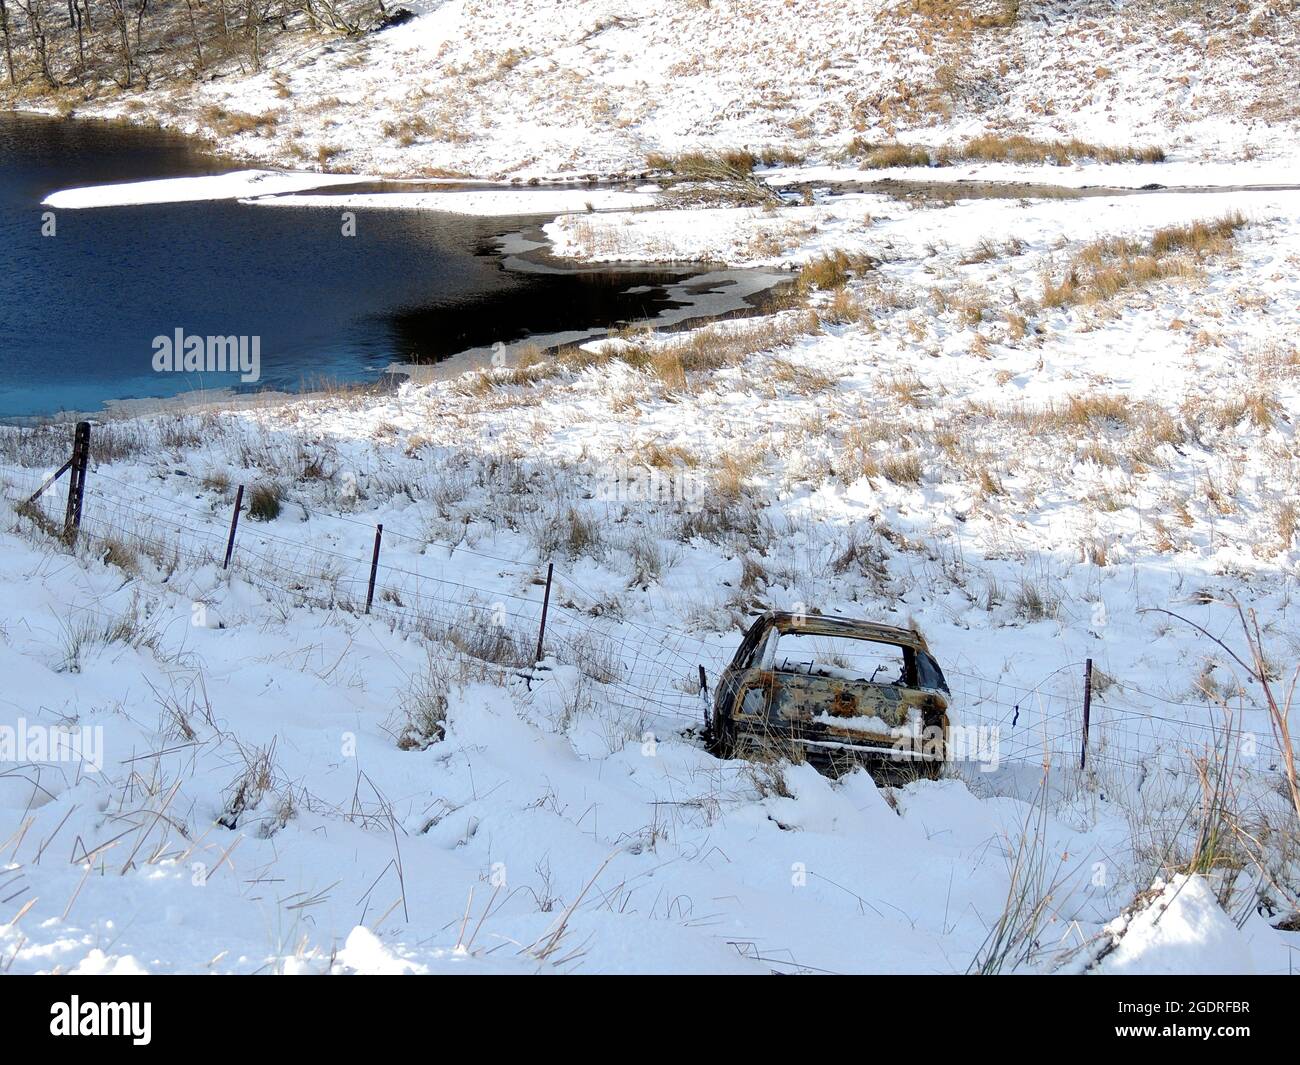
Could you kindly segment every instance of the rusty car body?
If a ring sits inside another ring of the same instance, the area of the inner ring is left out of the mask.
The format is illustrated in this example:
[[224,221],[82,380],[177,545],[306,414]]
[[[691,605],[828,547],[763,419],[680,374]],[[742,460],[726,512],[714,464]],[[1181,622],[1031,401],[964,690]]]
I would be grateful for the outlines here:
[[[894,766],[917,776],[937,776],[948,750],[950,691],[941,670],[919,631],[840,617],[770,612],[760,615],[748,629],[734,657],[717,681],[708,730],[709,745],[717,756],[762,759],[781,757],[810,762],[823,771],[839,772],[863,763],[873,769]],[[793,639],[803,645],[797,652],[783,650]],[[833,644],[848,651],[823,652],[824,645]]]

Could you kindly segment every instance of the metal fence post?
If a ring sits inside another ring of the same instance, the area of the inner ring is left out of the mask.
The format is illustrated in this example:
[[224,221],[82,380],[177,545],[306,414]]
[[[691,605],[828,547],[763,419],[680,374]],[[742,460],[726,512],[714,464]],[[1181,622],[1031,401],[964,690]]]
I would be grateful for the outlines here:
[[548,569],[536,651],[535,662],[543,661],[543,645],[551,591],[553,572],[553,563],[548,563]]
[[383,529],[382,522],[376,528],[371,567],[370,571],[365,612],[368,616],[370,612],[374,594]]
[[1085,770],[1090,726],[1090,709],[1092,689],[1092,681],[1093,661],[1089,657],[1085,663],[1083,711],[1082,736],[1080,759],[1080,770]]
[[223,570],[228,568],[231,559],[244,491],[244,485],[240,484],[238,487],[229,531],[228,540],[223,566]]

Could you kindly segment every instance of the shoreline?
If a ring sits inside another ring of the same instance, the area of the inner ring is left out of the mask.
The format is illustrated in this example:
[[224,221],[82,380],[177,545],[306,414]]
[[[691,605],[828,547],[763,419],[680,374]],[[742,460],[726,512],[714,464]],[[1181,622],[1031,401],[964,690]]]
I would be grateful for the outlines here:
[[[100,409],[0,417],[0,427],[24,428],[73,424],[79,421],[121,421],[167,415],[277,408],[299,401],[322,400],[335,393],[387,395],[408,383],[422,387],[493,366],[495,348],[471,347],[428,363],[390,362],[377,376],[366,379],[321,381],[291,391],[279,389],[196,388],[161,397],[127,397],[108,400]],[[647,329],[666,334],[739,318],[760,316],[768,311],[768,302],[794,280],[787,272],[703,263],[681,263],[698,269],[665,287],[670,301],[687,300],[687,306],[663,308],[655,317],[633,320],[622,326],[597,326],[533,335],[503,345],[501,369],[514,367],[520,349],[539,347],[550,357],[563,348],[606,339],[617,329]],[[622,272],[629,278],[662,271],[664,264],[633,262],[610,264],[578,262],[558,256],[538,225],[535,231],[521,230],[503,234],[495,256],[504,270],[565,274]],[[693,293],[687,290],[704,285],[713,286],[714,293]]]

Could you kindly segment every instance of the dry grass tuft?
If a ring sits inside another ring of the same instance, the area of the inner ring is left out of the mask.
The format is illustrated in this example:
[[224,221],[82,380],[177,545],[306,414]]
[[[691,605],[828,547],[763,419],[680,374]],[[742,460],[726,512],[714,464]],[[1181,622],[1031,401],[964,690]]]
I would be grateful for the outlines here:
[[905,0],[892,10],[894,15],[916,19],[928,33],[941,33],[954,38],[963,38],[976,31],[986,31],[1011,28],[1020,20],[1020,0],[983,0],[977,3],[966,0]]
[[896,484],[910,486],[919,484],[922,479],[922,465],[920,456],[914,451],[889,454],[880,460],[879,467],[881,475]]
[[1013,601],[1013,605],[1017,615],[1027,621],[1032,622],[1050,619],[1056,617],[1060,609],[1060,598],[1044,583],[1038,583],[1026,577],[1020,584]]
[[857,323],[871,323],[871,313],[865,302],[842,287],[836,291],[829,305],[819,311],[822,321],[833,325],[847,325]]
[[1300,513],[1295,502],[1291,500],[1286,500],[1278,503],[1275,518],[1275,526],[1283,551],[1289,551],[1296,542],[1297,531],[1300,530]]
[[1119,145],[1105,146],[1074,139],[1064,140],[1043,140],[1025,136],[989,133],[968,140],[959,145],[930,148],[920,145],[873,141],[860,137],[854,139],[844,150],[843,156],[865,169],[908,167],[948,166],[958,162],[1004,162],[1035,165],[1049,164],[1063,166],[1082,160],[1110,163],[1130,162],[1147,163],[1163,162],[1166,157],[1164,150],[1156,146]]
[[880,169],[900,167],[926,167],[932,164],[929,150],[920,146],[900,144],[896,142],[878,143],[859,137],[853,140],[844,151],[844,156],[864,169]]
[[768,145],[761,149],[759,153],[759,160],[763,166],[770,168],[780,166],[798,166],[803,164],[807,157],[805,153],[785,145],[778,146]]
[[536,529],[534,536],[542,558],[603,558],[605,554],[605,543],[599,522],[573,506],[553,514]]
[[853,255],[837,250],[811,260],[802,267],[798,276],[798,286],[802,291],[843,289],[853,275],[863,273],[875,266],[875,261],[868,255]]
[[759,466],[759,457],[751,452],[746,451],[737,453],[724,453],[718,458],[713,476],[713,486],[719,500],[725,504],[734,504],[744,499],[747,493],[746,483],[754,474]]
[[690,152],[673,155],[653,153],[647,156],[646,165],[650,171],[666,176],[666,182],[672,200],[682,205],[720,204],[761,206],[780,204],[780,196],[769,186],[752,173],[761,159],[747,149],[733,149],[716,152]]
[[929,389],[917,375],[909,372],[897,374],[883,383],[882,390],[893,396],[901,406],[919,409],[927,404]]
[[728,180],[748,177],[759,161],[758,156],[746,149],[733,149],[714,152],[688,152],[672,155],[661,153],[650,153],[646,159],[647,168],[654,172],[668,173],[677,178],[696,181],[711,181]]
[[664,444],[658,441],[651,441],[637,446],[632,454],[633,461],[649,468],[669,471],[684,468],[692,468],[699,464],[699,457],[680,445]]
[[1235,211],[1218,219],[1158,229],[1147,243],[1123,237],[1112,237],[1090,242],[1072,256],[1063,275],[1058,280],[1049,276],[1044,280],[1043,305],[1056,308],[1105,302],[1126,290],[1140,288],[1157,281],[1173,277],[1198,276],[1197,264],[1205,258],[1222,254],[1230,248],[1235,232],[1247,223],[1244,216]]
[[284,494],[283,488],[277,483],[272,481],[263,481],[254,485],[248,494],[247,513],[251,519],[262,521],[271,521],[278,517],[281,511]]
[[1164,162],[1166,156],[1162,148],[1151,146],[1101,146],[1076,139],[1047,141],[1019,135],[1004,135],[989,133],[969,140],[949,153],[951,158],[965,161],[1006,162],[1026,164],[1051,164],[1062,166],[1084,159],[1107,163],[1131,162],[1148,163]]
[[830,374],[814,368],[800,365],[783,358],[772,360],[768,368],[767,379],[773,387],[779,386],[780,393],[808,395],[829,391],[837,386],[837,378]]
[[280,117],[279,113],[271,112],[256,115],[242,112],[231,112],[220,106],[210,105],[200,111],[199,120],[212,128],[218,135],[224,137],[250,133],[258,134],[274,130],[278,124]]
[[814,311],[797,315],[776,315],[724,322],[689,332],[664,336],[651,335],[615,344],[603,345],[596,350],[573,347],[561,349],[550,365],[556,373],[561,369],[580,371],[620,361],[658,378],[672,392],[688,388],[688,374],[714,371],[737,365],[750,355],[784,348],[800,337],[816,333],[821,326]]

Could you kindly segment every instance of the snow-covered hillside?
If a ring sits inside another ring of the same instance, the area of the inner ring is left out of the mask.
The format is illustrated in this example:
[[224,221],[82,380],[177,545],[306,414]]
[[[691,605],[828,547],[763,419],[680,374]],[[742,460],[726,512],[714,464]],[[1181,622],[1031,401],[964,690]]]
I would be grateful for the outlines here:
[[[1293,65],[1298,27],[1296,0],[1171,4],[1164,1],[1016,0],[676,0],[651,5],[620,0],[419,0],[413,21],[359,37],[323,39],[294,33],[273,40],[259,74],[229,62],[195,82],[163,78],[150,90],[60,90],[53,105],[87,114],[116,114],[210,135],[226,150],[285,165],[409,176],[447,172],[483,176],[628,173],[645,169],[647,152],[770,146],[824,162],[856,140],[945,143],[992,130],[1116,145],[1156,146],[1180,158],[1294,156],[1298,121]],[[37,94],[28,105],[51,106]]]
[[[633,333],[552,358],[515,349],[513,365],[381,395],[337,393],[233,411],[201,410],[99,425],[80,547],[71,557],[15,507],[66,457],[67,427],[4,433],[3,720],[18,734],[59,725],[102,730],[101,771],[21,757],[3,773],[4,874],[20,919],[0,928],[0,964],[15,971],[524,969],[770,971],[1158,970],[1163,966],[1287,972],[1295,934],[1269,927],[1296,908],[1297,854],[1284,746],[1261,702],[1232,598],[1256,615],[1273,686],[1284,695],[1300,650],[1295,603],[1300,209],[1294,191],[1173,192],[1078,198],[901,200],[819,191],[808,205],[565,215],[548,228],[559,252],[634,258],[700,255],[806,264],[791,309],[669,336]],[[696,670],[724,665],[753,609],[814,609],[919,626],[950,675],[957,723],[977,740],[943,780],[882,790],[862,771],[832,782],[806,767],[719,762],[700,747]],[[235,484],[263,485],[262,523],[244,516],[231,570],[221,569]],[[543,669],[531,668],[546,564],[557,568]],[[1095,683],[1087,770],[1080,773],[1082,663],[1093,659]],[[362,613],[376,524],[385,530],[374,608]],[[1153,897],[1172,917],[1141,916]]]

